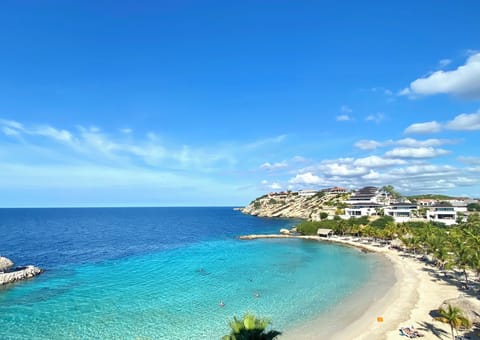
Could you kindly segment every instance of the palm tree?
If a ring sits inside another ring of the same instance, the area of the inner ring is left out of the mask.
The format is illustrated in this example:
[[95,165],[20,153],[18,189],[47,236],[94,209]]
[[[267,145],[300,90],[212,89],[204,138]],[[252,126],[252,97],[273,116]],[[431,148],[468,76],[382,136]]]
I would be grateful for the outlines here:
[[437,320],[444,323],[448,323],[450,325],[451,329],[452,336],[452,340],[455,340],[454,329],[458,331],[461,326],[470,327],[470,322],[463,314],[461,310],[457,307],[452,306],[449,304],[447,309],[438,309],[440,316],[435,318]]
[[258,319],[253,315],[248,313],[244,315],[243,319],[239,320],[235,316],[233,321],[230,322],[231,333],[229,335],[225,335],[221,340],[272,340],[282,333],[281,332],[273,330],[267,332],[266,329],[270,324],[270,320],[264,318]]

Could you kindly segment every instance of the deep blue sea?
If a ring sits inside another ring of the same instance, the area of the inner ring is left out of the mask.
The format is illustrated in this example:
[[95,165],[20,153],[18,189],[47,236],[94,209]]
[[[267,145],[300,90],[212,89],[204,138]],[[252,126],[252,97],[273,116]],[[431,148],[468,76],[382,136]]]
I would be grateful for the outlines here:
[[229,332],[228,322],[234,315],[241,316],[247,311],[272,320],[274,328],[280,330],[292,328],[330,308],[351,295],[370,279],[378,263],[378,257],[345,247],[298,240],[267,240],[241,241],[236,237],[243,234],[277,232],[281,228],[288,228],[299,222],[294,220],[260,218],[244,215],[230,208],[64,208],[60,209],[0,209],[0,255],[9,257],[19,265],[34,264],[46,269],[45,273],[34,279],[0,288],[0,339],[219,339]]

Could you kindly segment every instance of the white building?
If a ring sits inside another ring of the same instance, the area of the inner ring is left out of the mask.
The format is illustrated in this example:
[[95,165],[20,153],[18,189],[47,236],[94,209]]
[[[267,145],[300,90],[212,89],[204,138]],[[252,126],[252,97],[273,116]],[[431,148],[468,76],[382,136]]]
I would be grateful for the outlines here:
[[371,216],[378,215],[380,211],[383,207],[382,205],[372,202],[370,203],[355,203],[350,205],[350,207],[346,208],[345,209],[345,214],[348,218],[352,217]]
[[309,189],[305,189],[303,190],[299,190],[298,193],[299,196],[313,196],[319,192],[317,190]]
[[458,213],[463,213],[467,212],[467,206],[453,206],[449,203],[443,202],[433,205],[427,213],[427,219],[430,221],[443,223],[450,226],[457,223],[457,218],[461,215]]
[[417,208],[418,207],[414,204],[400,203],[398,204],[391,204],[390,206],[386,206],[384,209],[384,213],[386,216],[390,216],[394,218],[394,221],[399,223],[408,222],[413,216],[415,210],[416,212]]

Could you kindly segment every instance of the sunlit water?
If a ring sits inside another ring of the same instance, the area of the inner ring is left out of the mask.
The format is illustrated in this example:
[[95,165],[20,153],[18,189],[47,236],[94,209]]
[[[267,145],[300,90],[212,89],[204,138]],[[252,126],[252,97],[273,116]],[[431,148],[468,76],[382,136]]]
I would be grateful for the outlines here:
[[0,239],[0,253],[13,259],[19,264],[38,264],[48,270],[36,279],[0,288],[1,339],[218,339],[229,332],[228,322],[234,315],[241,316],[247,311],[272,319],[274,328],[280,330],[293,327],[331,307],[357,290],[370,279],[380,260],[378,256],[339,246],[296,240],[269,240],[241,241],[234,237],[242,234],[278,231],[281,227],[291,227],[296,221],[276,219],[262,219],[244,215],[229,208],[133,208],[125,209],[0,209],[0,235],[7,235]]

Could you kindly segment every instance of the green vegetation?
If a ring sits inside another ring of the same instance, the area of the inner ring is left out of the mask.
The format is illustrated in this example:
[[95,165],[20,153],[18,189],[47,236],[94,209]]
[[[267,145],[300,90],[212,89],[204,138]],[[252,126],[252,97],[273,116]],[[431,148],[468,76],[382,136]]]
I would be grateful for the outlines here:
[[261,207],[261,203],[258,201],[254,201],[254,203],[253,204],[255,209],[259,209]]
[[453,199],[455,198],[450,196],[438,194],[424,194],[422,195],[418,195],[408,196],[408,198],[412,200],[425,199],[444,200],[448,200]]
[[235,317],[229,324],[231,329],[231,333],[229,335],[225,335],[221,340],[271,340],[275,339],[279,335],[281,335],[281,332],[274,330],[266,331],[267,327],[271,324],[270,320],[264,318],[260,319],[256,318],[256,316],[248,313],[244,315],[243,319],[238,319]]
[[387,193],[394,198],[397,198],[402,197],[401,194],[396,191],[392,185],[386,185],[381,188],[381,190]]
[[389,216],[383,216],[379,218],[370,223],[370,226],[377,228],[383,229],[388,225],[392,223],[394,223],[394,221],[393,217]]
[[320,215],[321,220],[327,219],[328,217],[328,213],[324,212],[321,212]]
[[449,324],[451,328],[452,340],[455,340],[454,329],[457,330],[462,326],[468,328],[471,326],[469,320],[464,316],[462,311],[459,308],[448,305],[447,309],[438,309],[440,316],[435,318],[437,320]]
[[273,205],[280,203],[276,200],[277,199],[272,198],[268,201],[268,204]]
[[480,204],[478,203],[471,203],[467,205],[467,210],[471,212],[480,212]]

